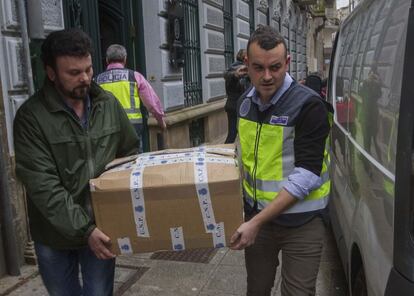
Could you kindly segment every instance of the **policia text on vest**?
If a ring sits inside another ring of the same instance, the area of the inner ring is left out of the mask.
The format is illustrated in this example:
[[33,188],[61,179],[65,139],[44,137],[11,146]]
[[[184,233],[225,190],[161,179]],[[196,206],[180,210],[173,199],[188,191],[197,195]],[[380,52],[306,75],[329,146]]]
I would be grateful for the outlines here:
[[132,124],[142,124],[142,114],[140,110],[141,103],[139,95],[138,90],[137,84],[134,75],[134,71],[127,69],[112,69],[98,75],[96,78],[96,82],[104,89],[111,92],[119,101],[126,112],[128,117]]

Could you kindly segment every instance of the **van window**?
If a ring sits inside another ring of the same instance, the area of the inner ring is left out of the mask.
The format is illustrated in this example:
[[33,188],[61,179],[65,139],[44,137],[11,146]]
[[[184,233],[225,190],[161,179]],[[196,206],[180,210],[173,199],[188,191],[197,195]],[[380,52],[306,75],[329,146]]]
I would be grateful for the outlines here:
[[351,23],[344,27],[338,41],[338,54],[336,58],[337,64],[336,77],[334,77],[335,92],[334,96],[336,111],[336,117],[338,124],[348,131],[353,128],[355,108],[350,95],[350,86],[351,82],[352,66],[354,62],[355,46],[354,37],[359,25],[359,21],[354,19],[353,19]]
[[334,102],[335,106],[337,123],[349,132],[349,136],[364,150],[391,172],[395,172],[395,159],[398,115],[399,109],[401,85],[406,32],[406,18],[400,16],[408,13],[410,3],[406,1],[391,5],[388,1],[371,1],[361,12],[343,27],[338,42],[338,49],[336,57],[337,68],[335,80]]

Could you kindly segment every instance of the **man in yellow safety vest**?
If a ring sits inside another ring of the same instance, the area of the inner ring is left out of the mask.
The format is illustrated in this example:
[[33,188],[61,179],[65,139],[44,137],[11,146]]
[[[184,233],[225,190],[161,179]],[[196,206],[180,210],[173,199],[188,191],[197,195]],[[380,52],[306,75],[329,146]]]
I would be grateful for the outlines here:
[[105,72],[98,75],[95,79],[98,84],[104,89],[111,92],[118,100],[126,112],[129,119],[133,125],[140,139],[140,149],[142,152],[142,141],[143,117],[140,108],[142,102],[147,109],[155,118],[161,128],[165,129],[166,125],[164,119],[164,112],[160,100],[151,86],[145,78],[138,72],[125,68],[127,57],[126,49],[121,45],[113,44],[106,50],[106,60],[108,65]]
[[230,248],[238,250],[245,249],[245,260],[247,272],[247,296],[269,296],[274,283],[278,260],[278,252],[282,252],[282,276],[281,291],[283,296],[306,296],[315,294],[315,284],[320,262],[325,231],[323,219],[328,202],[330,187],[328,170],[329,156],[326,145],[329,132],[332,107],[314,91],[298,83],[287,73],[290,60],[284,38],[271,26],[260,26],[250,37],[247,47],[247,60],[248,72],[252,85],[238,100],[238,130],[241,164],[243,171],[243,192],[246,222],[242,224],[232,236]]

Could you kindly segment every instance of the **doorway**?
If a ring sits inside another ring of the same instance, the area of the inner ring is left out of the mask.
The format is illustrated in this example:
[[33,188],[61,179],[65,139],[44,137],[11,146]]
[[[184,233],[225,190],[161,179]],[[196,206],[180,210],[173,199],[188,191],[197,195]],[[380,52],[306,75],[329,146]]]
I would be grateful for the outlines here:
[[[142,5],[141,1],[129,0],[118,1],[114,0],[98,0],[99,18],[100,44],[101,53],[100,62],[103,70],[106,68],[106,49],[112,44],[116,43],[124,46],[127,51],[127,68],[138,71],[145,76],[145,60],[143,32],[142,9]],[[141,103],[141,111],[144,116],[143,121],[144,128],[142,136],[143,142],[143,151],[149,151],[148,131],[147,122],[148,112]]]

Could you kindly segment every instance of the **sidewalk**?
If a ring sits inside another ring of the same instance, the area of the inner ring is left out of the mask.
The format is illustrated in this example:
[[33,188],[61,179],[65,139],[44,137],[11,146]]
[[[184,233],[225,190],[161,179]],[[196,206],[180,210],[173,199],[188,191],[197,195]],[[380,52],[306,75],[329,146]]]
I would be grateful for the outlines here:
[[[224,248],[220,249],[208,249],[180,252],[164,252],[140,254],[132,256],[118,256],[115,279],[115,295],[176,296],[196,295],[205,296],[222,296],[245,295],[246,287],[246,272],[244,266],[243,252]],[[317,283],[317,296],[346,296],[345,282],[336,249],[333,237],[329,236],[326,241]],[[34,296],[47,295],[36,267],[27,265],[22,268],[22,275],[18,277],[7,277],[0,279],[0,296]],[[277,273],[275,287],[272,296],[280,295],[280,272]]]

